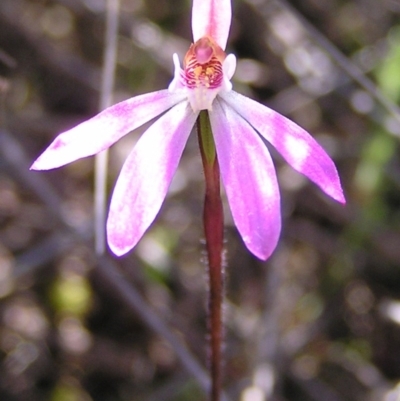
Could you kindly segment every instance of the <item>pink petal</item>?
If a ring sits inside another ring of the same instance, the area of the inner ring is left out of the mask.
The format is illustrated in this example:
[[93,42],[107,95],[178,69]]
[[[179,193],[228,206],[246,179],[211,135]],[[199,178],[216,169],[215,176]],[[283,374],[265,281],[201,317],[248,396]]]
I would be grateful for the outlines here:
[[134,97],[114,105],[106,109],[94,117],[59,135],[34,163],[30,168],[34,170],[44,170],[56,168],[81,158],[95,154],[109,147],[123,136],[157,116],[173,106],[183,99],[182,94],[172,94],[167,90],[163,90]]
[[277,244],[279,237],[281,225],[280,208],[280,198],[276,175],[272,160],[267,148],[259,136],[250,125],[225,103],[217,99],[213,105],[213,111],[209,113],[222,177],[234,221],[248,249],[259,258],[265,260],[270,256]]
[[231,22],[231,0],[193,0],[192,17],[192,29],[194,42],[207,35],[212,37],[223,50],[226,48],[227,41]]
[[173,108],[155,122],[141,137],[125,162],[118,179],[112,197],[107,225],[108,244],[113,252],[119,256],[124,254],[134,247],[155,218],[159,211],[177,167],[187,140],[198,114],[193,113],[187,102],[183,102]]
[[238,93],[233,91],[226,93],[220,93],[221,97],[255,128],[260,134],[278,150],[285,159],[293,168],[306,176],[315,183],[327,194],[339,202],[345,203],[345,200],[336,167],[332,160],[319,144],[306,131],[290,120],[269,108],[261,104]]

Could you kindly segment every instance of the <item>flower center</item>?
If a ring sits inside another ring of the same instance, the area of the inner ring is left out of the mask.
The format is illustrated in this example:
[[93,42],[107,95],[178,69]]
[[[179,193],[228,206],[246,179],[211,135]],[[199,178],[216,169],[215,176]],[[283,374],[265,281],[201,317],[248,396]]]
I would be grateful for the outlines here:
[[174,53],[173,60],[175,69],[174,78],[169,86],[169,91],[174,92],[183,90],[194,112],[198,112],[202,110],[207,110],[211,111],[213,102],[220,91],[229,91],[233,88],[230,80],[234,73],[236,66],[236,60],[235,56],[231,54],[227,56],[221,48],[211,37],[205,36],[190,46],[189,50],[185,56],[182,70],[180,66],[178,55]]
[[184,59],[184,69],[182,73],[183,84],[188,90],[188,98],[194,111],[203,110],[211,110],[213,101],[223,85],[224,74],[223,73],[223,62],[226,56],[222,49],[209,37],[203,37],[195,43],[191,45]]
[[207,89],[214,89],[218,88],[222,85],[223,75],[222,63],[215,50],[220,50],[220,51],[225,59],[225,55],[221,49],[214,49],[217,45],[211,41],[212,40],[206,37],[199,40],[189,48],[189,50],[184,59],[184,67],[183,78],[186,87],[190,89],[202,88]]

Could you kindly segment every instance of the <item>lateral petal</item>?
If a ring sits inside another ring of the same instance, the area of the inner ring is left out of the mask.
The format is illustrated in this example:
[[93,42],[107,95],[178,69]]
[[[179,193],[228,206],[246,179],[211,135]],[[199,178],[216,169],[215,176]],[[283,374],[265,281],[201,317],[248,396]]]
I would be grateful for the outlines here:
[[141,137],[125,162],[118,179],[112,196],[107,224],[107,231],[108,243],[113,253],[119,256],[126,253],[135,246],[155,218],[161,207],[189,136],[198,114],[193,113],[187,102],[182,102],[173,108],[155,122]]
[[123,136],[147,122],[184,99],[184,95],[176,93],[171,93],[167,90],[163,90],[134,97],[111,106],[92,118],[65,132],[60,134],[31,166],[32,170],[46,170],[59,167],[81,158],[95,154],[109,147]]
[[209,36],[215,40],[220,47],[224,50],[226,47],[231,21],[232,12],[231,9],[231,0],[193,0],[192,17],[192,23],[193,41],[195,42],[205,36]]
[[345,199],[336,167],[332,160],[322,147],[316,142],[314,138],[303,129],[292,121],[273,110],[257,102],[234,91],[220,93],[220,96],[246,120],[269,142],[273,145],[289,164],[297,171],[303,174],[316,184],[327,194],[340,203],[345,203]]
[[259,258],[265,260],[269,257],[275,248],[279,238],[281,226],[280,205],[280,195],[275,171],[271,157],[267,148],[253,128],[235,111],[224,102],[217,99],[214,102],[210,117],[222,178],[234,221],[248,249]]

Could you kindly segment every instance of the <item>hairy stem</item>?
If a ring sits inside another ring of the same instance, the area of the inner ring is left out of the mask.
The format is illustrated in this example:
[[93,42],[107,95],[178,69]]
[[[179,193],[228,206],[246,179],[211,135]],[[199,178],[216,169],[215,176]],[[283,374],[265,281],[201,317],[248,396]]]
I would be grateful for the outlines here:
[[223,290],[223,261],[222,257],[223,247],[223,210],[220,192],[220,177],[218,161],[216,155],[209,119],[207,111],[202,111],[199,116],[197,124],[199,142],[202,158],[206,184],[206,188],[203,218],[206,242],[206,249],[208,258],[209,280],[210,285],[209,296],[209,315],[211,378],[212,378],[211,397],[211,401],[218,401],[220,398],[222,377],[221,370],[223,329],[222,308],[224,291]]

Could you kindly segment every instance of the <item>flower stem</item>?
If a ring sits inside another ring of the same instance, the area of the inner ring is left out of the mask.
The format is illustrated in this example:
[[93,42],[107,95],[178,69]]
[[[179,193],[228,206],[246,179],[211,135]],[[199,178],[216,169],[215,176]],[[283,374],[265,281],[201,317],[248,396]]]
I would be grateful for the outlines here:
[[202,111],[197,121],[198,136],[204,171],[206,184],[206,188],[203,218],[206,242],[206,249],[208,258],[209,280],[210,285],[209,294],[209,328],[210,334],[211,372],[212,383],[211,394],[211,401],[218,401],[220,397],[222,377],[221,370],[222,352],[221,348],[223,336],[222,307],[224,294],[223,287],[223,259],[222,255],[223,249],[223,210],[220,192],[220,177],[218,161],[215,150],[208,113],[207,111]]

